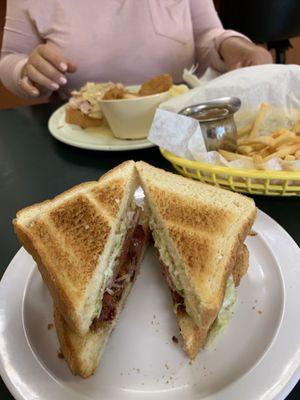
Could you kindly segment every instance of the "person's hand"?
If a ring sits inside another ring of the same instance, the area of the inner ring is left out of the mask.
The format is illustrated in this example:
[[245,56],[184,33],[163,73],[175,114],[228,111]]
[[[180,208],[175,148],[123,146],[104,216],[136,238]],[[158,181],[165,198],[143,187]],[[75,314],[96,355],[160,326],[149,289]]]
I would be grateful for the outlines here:
[[29,95],[35,97],[47,92],[50,90],[55,91],[59,89],[61,85],[65,85],[67,83],[67,79],[65,75],[66,72],[71,73],[76,71],[76,66],[70,61],[63,56],[58,48],[48,42],[47,44],[38,45],[31,54],[27,62],[24,66],[21,72],[20,87]]
[[238,37],[231,37],[224,40],[220,45],[219,52],[229,70],[250,66],[273,63],[273,59],[269,51],[245,39]]

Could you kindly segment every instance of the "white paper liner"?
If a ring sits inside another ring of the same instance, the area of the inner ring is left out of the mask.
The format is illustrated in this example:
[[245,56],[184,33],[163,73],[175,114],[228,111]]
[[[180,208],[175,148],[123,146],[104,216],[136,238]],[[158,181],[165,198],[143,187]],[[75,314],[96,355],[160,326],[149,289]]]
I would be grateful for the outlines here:
[[[153,123],[155,127],[150,132],[149,139],[156,144],[178,156],[215,165],[222,165],[235,168],[248,169],[257,169],[251,160],[241,159],[228,162],[216,152],[207,152],[205,146],[201,131],[197,129],[196,125],[183,120],[188,117],[178,116],[177,112],[185,107],[212,99],[225,96],[238,96],[242,101],[242,107],[235,117],[238,128],[246,126],[253,122],[262,102],[267,102],[270,106],[257,135],[269,135],[277,129],[282,128],[291,129],[296,121],[300,120],[300,65],[279,65],[273,64],[244,68],[232,71],[220,76],[216,77],[217,73],[209,68],[199,80],[194,74],[195,68],[184,72],[185,80],[191,82],[195,88],[184,94],[160,104],[160,111],[156,115]],[[259,169],[278,171],[282,170],[293,171],[300,171],[300,161],[285,161],[275,158],[259,166]],[[162,110],[169,111],[167,115]]]

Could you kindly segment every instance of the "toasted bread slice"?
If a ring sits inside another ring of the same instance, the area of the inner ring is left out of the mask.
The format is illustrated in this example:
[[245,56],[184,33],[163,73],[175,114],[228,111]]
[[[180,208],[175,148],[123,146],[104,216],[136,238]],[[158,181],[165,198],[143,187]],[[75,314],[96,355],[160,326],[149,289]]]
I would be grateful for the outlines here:
[[[133,160],[120,165],[101,177],[98,182],[89,182],[81,184],[57,196],[53,199],[26,208],[18,212],[13,222],[15,231],[23,245],[36,261],[43,278],[49,289],[55,304],[73,331],[83,336],[87,333],[94,318],[101,313],[101,289],[113,267],[113,263],[122,247],[122,242],[126,235],[127,225],[131,223],[129,215],[135,214],[131,211],[135,206],[133,198],[138,182]],[[121,244],[116,248],[118,240]]]
[[68,123],[77,125],[84,129],[86,128],[93,127],[97,127],[102,125],[105,119],[101,118],[93,118],[83,113],[78,109],[73,108],[69,106],[67,106],[65,110],[65,121]]
[[[98,330],[91,330],[88,334],[83,337],[81,337],[74,333],[65,322],[59,311],[54,306],[54,318],[56,330],[60,345],[60,349],[71,370],[74,375],[79,375],[84,378],[90,377],[96,369],[109,337],[117,322],[121,312],[125,304],[126,299],[131,289],[134,282],[130,281],[126,286],[122,294],[122,297],[118,305],[116,315],[113,320],[102,323]],[[137,273],[139,270],[139,266],[142,261],[144,254],[148,244],[148,240],[147,227],[145,227],[146,239],[141,252],[139,255],[137,263],[138,264]]]
[[145,195],[145,199],[150,211],[150,225],[156,246],[160,253],[162,260],[170,265],[169,272],[178,292],[182,295],[187,313],[199,328],[207,332],[218,313],[223,301],[227,280],[236,262],[238,250],[243,243],[250,230],[256,215],[256,208],[253,200],[242,195],[188,179],[151,166],[139,161],[136,165]]
[[[207,337],[209,331],[206,326],[202,327],[198,327],[190,316],[186,313],[177,313],[178,323],[182,337],[183,341],[183,348],[188,355],[190,359],[194,359],[197,355],[201,348],[205,345]],[[235,286],[238,286],[242,277],[247,271],[249,263],[249,253],[247,247],[244,245],[242,245],[238,255],[237,260],[232,273]]]

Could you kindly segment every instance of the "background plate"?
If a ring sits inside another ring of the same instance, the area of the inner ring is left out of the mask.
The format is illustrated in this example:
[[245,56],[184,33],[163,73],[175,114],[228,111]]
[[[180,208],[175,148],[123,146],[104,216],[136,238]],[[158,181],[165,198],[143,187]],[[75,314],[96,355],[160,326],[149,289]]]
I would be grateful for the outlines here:
[[65,121],[65,112],[66,104],[56,110],[49,119],[48,126],[51,134],[58,140],[64,143],[77,147],[86,149],[108,151],[120,151],[133,150],[154,147],[155,145],[146,139],[130,140],[123,140],[115,138],[107,125],[95,128],[89,128],[84,130],[78,126],[71,124],[67,124]]
[[16,399],[36,400],[89,399],[142,399],[153,400],[164,399],[181,400],[212,399],[216,400],[233,399],[254,399],[283,399],[299,378],[300,348],[300,333],[295,324],[299,322],[300,258],[299,248],[286,232],[268,216],[259,211],[254,230],[259,234],[247,238],[246,242],[250,252],[250,267],[238,290],[238,299],[231,322],[212,347],[200,353],[195,362],[189,362],[179,345],[172,342],[172,335],[179,336],[168,290],[165,284],[153,249],[148,250],[139,276],[116,328],[112,335],[98,369],[93,377],[87,380],[75,377],[70,373],[65,362],[57,357],[58,345],[54,328],[49,330],[47,325],[53,322],[51,299],[32,258],[21,248],[9,266],[0,284],[0,369],[2,377]]

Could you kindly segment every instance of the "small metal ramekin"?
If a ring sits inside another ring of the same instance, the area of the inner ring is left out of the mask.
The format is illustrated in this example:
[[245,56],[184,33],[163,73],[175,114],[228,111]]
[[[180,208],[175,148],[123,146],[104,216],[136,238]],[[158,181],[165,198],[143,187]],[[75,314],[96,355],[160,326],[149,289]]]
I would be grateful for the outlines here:
[[[212,100],[199,104],[190,106],[180,111],[179,114],[191,117],[199,121],[207,149],[208,150],[213,150],[222,149],[232,151],[236,150],[237,131],[235,122],[233,117],[234,113],[238,111],[241,105],[240,99],[235,97],[225,97],[213,100]],[[203,115],[206,113],[216,113],[220,115]]]

